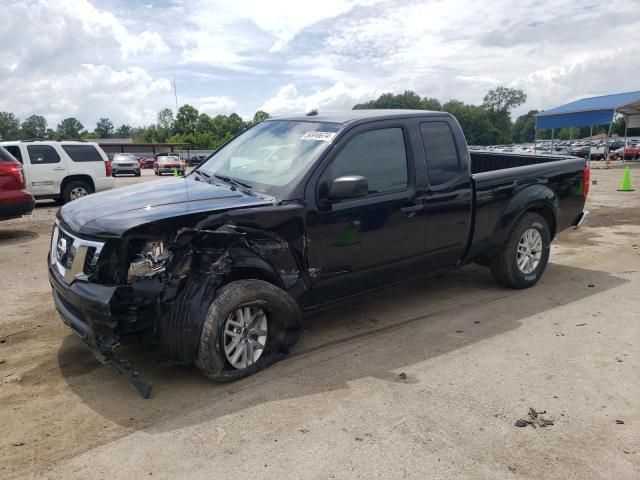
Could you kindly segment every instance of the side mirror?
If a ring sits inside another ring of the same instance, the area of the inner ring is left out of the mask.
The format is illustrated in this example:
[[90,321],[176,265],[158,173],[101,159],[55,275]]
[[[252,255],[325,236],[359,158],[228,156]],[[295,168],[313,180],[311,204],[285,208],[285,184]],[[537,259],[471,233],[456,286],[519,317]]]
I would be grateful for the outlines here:
[[368,183],[366,178],[362,176],[351,175],[349,176],[345,176],[339,177],[333,180],[329,188],[328,197],[329,200],[338,200],[358,198],[366,196],[368,193]]

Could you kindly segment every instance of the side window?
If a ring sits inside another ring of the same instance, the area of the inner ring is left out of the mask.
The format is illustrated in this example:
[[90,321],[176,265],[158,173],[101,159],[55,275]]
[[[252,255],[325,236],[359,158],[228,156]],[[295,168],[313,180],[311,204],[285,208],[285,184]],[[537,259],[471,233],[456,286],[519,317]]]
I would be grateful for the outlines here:
[[21,163],[23,163],[23,162],[20,150],[18,146],[5,146],[7,147],[3,147]]
[[349,175],[361,175],[367,179],[370,193],[378,193],[399,190],[407,187],[408,181],[407,159],[403,132],[402,128],[388,128],[364,132],[353,138],[338,154],[331,165],[330,170],[332,180],[339,177]]
[[62,145],[63,150],[65,151],[74,162],[103,162],[103,158],[101,157],[99,153],[94,146],[90,145]]
[[429,181],[430,185],[435,186],[445,183],[461,173],[461,168],[460,161],[451,129],[446,122],[435,121],[420,124],[421,135],[425,151]]
[[59,163],[60,159],[59,155],[53,147],[46,145],[28,145],[27,148],[29,156],[30,163],[33,165]]

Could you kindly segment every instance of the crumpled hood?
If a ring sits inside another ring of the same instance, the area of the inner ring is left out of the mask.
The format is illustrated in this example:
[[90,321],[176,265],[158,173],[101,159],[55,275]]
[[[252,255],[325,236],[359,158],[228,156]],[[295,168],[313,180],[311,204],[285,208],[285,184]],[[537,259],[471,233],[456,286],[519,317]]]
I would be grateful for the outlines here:
[[271,204],[272,200],[262,197],[249,195],[237,190],[232,190],[228,185],[217,185],[195,180],[191,176],[184,178],[174,178],[142,183],[98,193],[72,201],[61,208],[59,214],[63,221],[76,233],[100,237],[118,237],[132,228],[148,223],[193,214],[205,214],[235,208],[258,206]]

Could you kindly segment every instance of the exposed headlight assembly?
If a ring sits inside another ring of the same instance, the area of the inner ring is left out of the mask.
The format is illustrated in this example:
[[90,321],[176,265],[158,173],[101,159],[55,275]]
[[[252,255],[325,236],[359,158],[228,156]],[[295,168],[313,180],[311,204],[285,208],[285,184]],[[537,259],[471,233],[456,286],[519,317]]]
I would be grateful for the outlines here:
[[169,252],[163,241],[149,241],[143,248],[140,254],[136,255],[130,265],[128,272],[128,280],[130,281],[135,278],[152,276],[163,271],[169,258]]

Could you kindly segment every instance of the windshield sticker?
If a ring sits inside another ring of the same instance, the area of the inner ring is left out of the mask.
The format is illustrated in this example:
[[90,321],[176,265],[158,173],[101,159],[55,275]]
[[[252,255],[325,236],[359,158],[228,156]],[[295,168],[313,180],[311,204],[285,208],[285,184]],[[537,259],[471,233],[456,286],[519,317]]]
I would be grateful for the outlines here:
[[329,142],[335,137],[336,133],[334,132],[310,131],[304,134],[301,138],[301,140],[309,140]]

